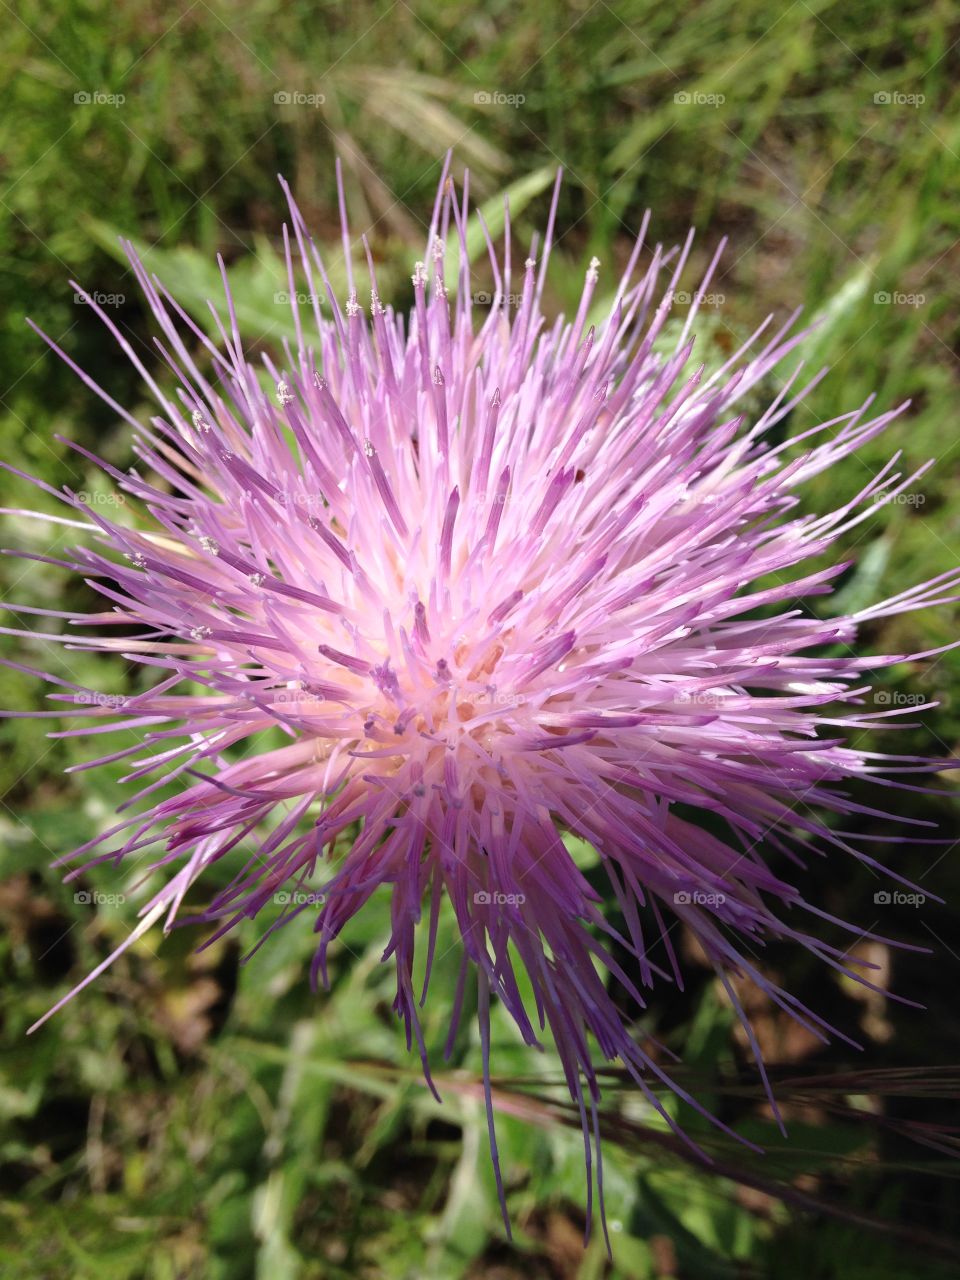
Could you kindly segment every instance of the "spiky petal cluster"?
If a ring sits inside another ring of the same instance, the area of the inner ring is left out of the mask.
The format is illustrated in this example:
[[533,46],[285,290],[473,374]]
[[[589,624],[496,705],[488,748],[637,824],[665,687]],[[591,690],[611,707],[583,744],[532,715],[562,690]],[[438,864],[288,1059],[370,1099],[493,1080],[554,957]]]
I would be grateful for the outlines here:
[[[489,1110],[489,1004],[494,993],[532,1045],[544,1031],[555,1044],[583,1120],[589,1168],[598,1090],[594,1059],[620,1059],[659,1111],[653,1077],[667,1078],[625,1021],[617,987],[642,1008],[644,987],[680,977],[669,936],[678,919],[694,931],[736,1005],[730,974],[746,975],[818,1036],[829,1028],[763,974],[750,957],[767,938],[792,939],[844,974],[863,976],[817,933],[825,914],[759,855],[761,839],[793,858],[810,836],[865,859],[847,837],[808,816],[807,804],[863,813],[835,785],[889,766],[835,732],[868,727],[862,672],[903,656],[862,659],[850,650],[860,623],[949,599],[959,576],[942,577],[853,616],[822,620],[797,606],[798,597],[827,591],[839,568],[809,573],[798,568],[911,482],[887,466],[843,509],[818,517],[797,514],[797,489],[881,432],[894,413],[867,420],[868,405],[773,447],[767,437],[803,397],[798,366],[760,417],[745,423],[737,406],[795,348],[794,317],[768,337],[769,320],[718,370],[689,372],[697,295],[674,350],[658,354],[688,251],[645,250],[642,233],[600,322],[589,324],[599,272],[591,263],[576,316],[548,325],[541,310],[557,195],[540,258],[514,264],[508,226],[502,258],[487,238],[494,291],[489,307],[475,305],[467,249],[468,194],[458,197],[444,174],[408,317],[381,303],[369,252],[369,309],[353,286],[342,309],[292,198],[293,248],[284,230],[297,346],[259,373],[245,356],[230,293],[214,344],[130,251],[131,264],[163,335],[157,342],[173,378],[157,382],[107,314],[88,299],[154,393],[160,412],[147,426],[105,397],[132,429],[142,469],[123,473],[96,459],[145,519],[121,525],[67,491],[93,541],[65,563],[91,580],[111,608],[80,620],[95,629],[83,647],[122,655],[157,674],[149,692],[111,699],[57,679],[66,714],[108,722],[79,732],[125,731],[109,760],[132,758],[140,810],[77,853],[94,861],[143,859],[168,874],[126,945],[164,916],[170,927],[188,890],[223,858],[236,870],[206,912],[224,928],[260,914],[276,928],[278,890],[319,889],[314,977],[325,977],[328,946],[378,886],[390,885],[397,1009],[428,1067],[412,974],[417,937],[427,949],[425,996],[443,897],[456,917],[463,955],[451,1043],[469,976],[476,982]],[[571,833],[597,850],[624,928],[618,932],[564,842]],[[135,638],[98,638],[97,627],[135,625]],[[273,726],[288,742],[263,750],[255,737]],[[314,301],[305,317],[296,306],[301,278]],[[353,842],[332,866],[325,859],[346,832]],[[673,975],[650,959],[661,936]],[[317,901],[293,895],[282,921]],[[174,798],[155,801],[156,787],[179,779]],[[523,966],[533,1002],[523,1000],[516,966]]]

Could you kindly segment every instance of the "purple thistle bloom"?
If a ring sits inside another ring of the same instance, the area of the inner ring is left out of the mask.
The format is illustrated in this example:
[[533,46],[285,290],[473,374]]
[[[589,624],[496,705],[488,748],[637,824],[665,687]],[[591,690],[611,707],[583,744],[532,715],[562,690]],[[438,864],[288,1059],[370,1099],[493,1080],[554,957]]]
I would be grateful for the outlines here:
[[[472,304],[466,237],[468,191],[459,200],[444,170],[409,318],[380,303],[369,249],[370,313],[354,288],[343,221],[350,296],[343,309],[288,190],[296,255],[284,232],[296,341],[281,367],[263,358],[273,395],[246,360],[224,272],[228,316],[215,345],[129,250],[132,268],[153,310],[176,392],[155,380],[105,311],[87,299],[144,379],[160,412],[144,425],[77,371],[131,427],[142,468],[124,473],[74,445],[113,478],[142,517],[130,528],[64,491],[93,540],[59,563],[89,578],[110,607],[73,621],[93,628],[83,646],[156,669],[149,691],[112,699],[50,675],[65,714],[138,737],[103,760],[130,759],[138,809],[70,856],[78,868],[143,856],[168,875],[119,953],[160,920],[170,929],[189,889],[223,858],[236,872],[203,914],[223,931],[267,909],[266,935],[315,902],[306,894],[276,916],[277,892],[316,889],[314,981],[326,980],[328,947],[379,886],[390,885],[397,1010],[431,1077],[417,1011],[427,994],[443,897],[455,915],[463,950],[448,1056],[470,980],[476,983],[493,1160],[489,1016],[491,993],[503,1001],[528,1045],[552,1039],[583,1122],[589,1193],[594,1147],[601,1198],[596,1062],[619,1059],[661,1117],[675,1129],[654,1088],[664,1083],[698,1106],[637,1041],[616,997],[644,1006],[643,988],[682,977],[669,936],[676,920],[695,932],[759,1052],[729,977],[747,977],[821,1040],[834,1030],[758,969],[751,954],[768,939],[791,939],[843,974],[867,982],[857,963],[818,936],[829,916],[760,856],[761,839],[795,863],[811,840],[876,867],[846,833],[797,810],[803,802],[845,815],[873,813],[845,795],[846,780],[944,766],[856,749],[843,736],[899,713],[865,711],[866,673],[909,655],[856,656],[852,649],[861,623],[956,599],[956,571],[851,615],[820,620],[797,607],[798,597],[827,593],[843,565],[811,572],[798,568],[913,482],[890,463],[835,513],[797,515],[797,489],[880,433],[900,409],[867,419],[869,404],[775,446],[768,434],[806,394],[797,366],[766,411],[746,423],[738,405],[802,341],[792,318],[768,337],[769,320],[717,371],[688,374],[697,297],[672,353],[657,352],[692,242],[670,253],[656,245],[638,277],[646,222],[604,319],[588,325],[600,264],[590,264],[576,316],[547,325],[541,311],[560,177],[541,256],[513,262],[508,224],[502,259],[486,236],[495,294],[479,317]],[[624,928],[615,928],[561,836],[584,839],[597,851]],[[274,726],[287,744],[240,757],[229,749]],[[310,317],[299,315],[294,284],[296,256],[314,300]],[[416,939],[427,949],[423,990],[413,988]],[[101,638],[100,628],[134,624],[135,638]],[[329,864],[337,839],[354,834],[346,854]],[[156,788],[177,779],[177,795],[155,801]],[[671,974],[650,957],[662,938]],[[246,837],[267,830],[254,852],[239,852]],[[613,955],[629,954],[633,977]]]

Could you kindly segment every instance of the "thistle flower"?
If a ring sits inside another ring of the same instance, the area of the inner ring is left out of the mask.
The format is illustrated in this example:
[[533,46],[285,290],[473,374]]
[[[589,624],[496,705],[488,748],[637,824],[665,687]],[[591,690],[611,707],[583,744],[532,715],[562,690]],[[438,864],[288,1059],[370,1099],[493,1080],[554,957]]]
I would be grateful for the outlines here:
[[[84,295],[143,378],[160,411],[145,425],[78,372],[130,426],[141,469],[123,472],[75,445],[116,481],[139,520],[123,525],[64,489],[91,539],[60,562],[90,580],[110,607],[70,621],[92,629],[83,647],[122,656],[157,673],[147,692],[109,698],[50,675],[64,708],[44,715],[87,716],[91,732],[126,731],[106,760],[131,759],[135,810],[70,856],[77,873],[98,862],[142,863],[166,876],[118,954],[163,918],[170,929],[190,889],[223,859],[236,872],[203,914],[224,932],[247,917],[265,921],[265,936],[310,906],[317,938],[311,978],[326,980],[328,948],[378,887],[389,885],[397,1011],[431,1078],[418,1009],[427,995],[443,898],[455,917],[463,958],[447,1050],[453,1045],[468,981],[476,984],[491,1151],[497,1164],[490,1087],[489,1000],[499,998],[529,1045],[553,1041],[583,1123],[589,1200],[595,1148],[600,1192],[597,1064],[619,1058],[655,1110],[674,1126],[657,1093],[664,1082],[694,1105],[622,1011],[657,981],[683,981],[670,938],[677,921],[694,932],[747,1028],[730,976],[751,978],[772,1001],[822,1039],[834,1030],[766,975],[752,957],[767,939],[790,939],[840,973],[868,982],[856,963],[819,935],[827,915],[786,876],[808,842],[876,866],[851,835],[799,810],[808,803],[843,815],[867,812],[841,789],[848,779],[933,766],[848,745],[845,736],[898,713],[865,711],[865,671],[904,660],[904,654],[858,657],[852,648],[862,623],[954,599],[960,573],[946,574],[853,615],[822,619],[798,607],[798,598],[827,592],[842,567],[801,569],[917,477],[897,474],[895,458],[838,510],[818,517],[798,513],[798,489],[878,435],[899,410],[868,419],[869,403],[775,445],[769,436],[806,394],[797,364],[767,408],[747,421],[738,409],[800,343],[795,315],[773,333],[770,318],[717,370],[690,369],[697,302],[717,268],[713,258],[673,349],[662,355],[666,321],[691,248],[645,251],[646,220],[603,318],[590,325],[601,264],[590,263],[576,315],[547,325],[542,311],[560,176],[543,245],[516,265],[508,224],[502,258],[486,236],[494,292],[486,309],[474,305],[467,248],[468,190],[458,196],[444,171],[408,317],[381,303],[369,247],[369,310],[353,280],[348,225],[342,227],[350,297],[342,307],[288,189],[294,245],[283,229],[297,346],[259,373],[245,355],[225,274],[226,316],[213,343],[129,249],[130,262],[163,336],[156,343],[172,377],[158,382],[97,301]],[[610,888],[602,897],[578,869],[563,836],[592,845]],[[273,726],[288,742],[268,750],[234,751]],[[414,989],[414,946],[427,949],[423,992]],[[313,314],[300,315],[294,281],[303,272]],[[101,638],[99,628],[135,625],[135,638]],[[785,855],[775,868],[761,856],[761,841]],[[155,800],[157,787],[177,781],[174,797]],[[650,956],[662,938],[667,970]]]

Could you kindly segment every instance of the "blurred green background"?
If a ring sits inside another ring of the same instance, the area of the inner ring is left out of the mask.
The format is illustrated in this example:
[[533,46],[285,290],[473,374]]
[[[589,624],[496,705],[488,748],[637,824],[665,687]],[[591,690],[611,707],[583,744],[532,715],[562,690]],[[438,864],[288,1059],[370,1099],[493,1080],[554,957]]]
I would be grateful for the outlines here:
[[[888,434],[812,485],[806,501],[820,511],[856,493],[895,449],[905,469],[938,458],[904,503],[881,507],[846,539],[856,563],[822,611],[859,606],[959,563],[957,394],[960,323],[960,16],[954,3],[710,0],[699,3],[406,4],[195,3],[2,3],[0,457],[54,484],[99,491],[104,482],[54,438],[59,431],[128,466],[129,434],[23,323],[28,314],[125,405],[144,407],[143,387],[67,282],[113,297],[114,319],[138,352],[150,351],[151,327],[115,244],[120,233],[149,249],[149,261],[194,313],[219,292],[215,252],[228,259],[251,347],[274,348],[287,332],[278,249],[284,210],[276,172],[290,178],[308,222],[339,258],[333,157],[342,156],[354,230],[370,233],[384,292],[404,304],[444,151],[451,146],[478,199],[495,207],[509,188],[521,236],[540,225],[555,166],[566,168],[548,309],[570,309],[590,256],[602,258],[608,288],[645,207],[653,209],[653,238],[671,243],[695,225],[701,267],[723,234],[731,239],[699,332],[705,358],[717,360],[771,311],[822,316],[806,358],[833,371],[789,421],[791,432],[855,407],[874,391],[881,409],[912,400]],[[389,928],[384,902],[369,907],[337,952],[330,995],[312,996],[305,981],[311,934],[300,920],[241,967],[256,930],[194,955],[191,931],[142,942],[33,1039],[24,1028],[127,934],[139,899],[129,875],[109,869],[65,887],[48,863],[107,825],[122,796],[121,767],[64,775],[96,752],[76,738],[48,739],[49,721],[9,721],[0,727],[0,1031],[0,1270],[10,1278],[351,1277],[935,1277],[956,1274],[958,1198],[951,1128],[957,1124],[959,942],[949,906],[877,904],[873,894],[891,886],[833,854],[810,866],[803,885],[830,912],[933,950],[932,957],[842,937],[925,1013],[841,983],[804,956],[774,948],[763,960],[797,995],[865,1043],[865,1054],[821,1046],[750,992],[743,993],[778,1080],[792,1140],[776,1139],[740,1032],[691,938],[682,941],[689,987],[658,992],[640,1023],[684,1056],[683,1080],[739,1130],[769,1145],[759,1158],[703,1133],[718,1163],[710,1170],[690,1164],[615,1073],[605,1093],[605,1170],[614,1264],[596,1236],[584,1252],[582,1143],[557,1090],[558,1062],[523,1050],[506,1020],[494,1021],[499,1126],[516,1245],[504,1244],[487,1153],[476,1038],[467,1019],[435,1105],[390,1013],[390,972],[377,961]],[[884,696],[941,703],[887,749],[949,755],[960,736],[960,658],[951,654],[891,672]],[[48,565],[2,561],[6,626],[36,627],[17,602],[84,610],[93,594]],[[142,687],[135,670],[44,642],[3,637],[3,655],[119,693]],[[949,901],[960,884],[955,852],[906,839],[870,850]],[[957,609],[899,617],[864,634],[872,652],[925,651],[955,637]],[[64,541],[51,526],[3,515],[3,545],[52,555]],[[427,1041],[442,1046],[452,1002],[454,950],[433,977]],[[38,680],[0,670],[0,706],[38,707],[44,692]],[[955,832],[956,808],[942,798],[903,794],[893,804]],[[56,509],[44,496],[4,474],[1,505]],[[864,815],[859,830],[889,836],[889,825]]]

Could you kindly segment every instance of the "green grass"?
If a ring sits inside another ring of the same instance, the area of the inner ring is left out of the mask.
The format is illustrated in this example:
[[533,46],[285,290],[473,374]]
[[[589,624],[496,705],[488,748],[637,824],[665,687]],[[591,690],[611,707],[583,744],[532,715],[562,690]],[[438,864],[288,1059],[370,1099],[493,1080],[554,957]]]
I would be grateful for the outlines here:
[[[127,465],[127,433],[23,323],[29,315],[123,403],[142,404],[143,390],[66,282],[125,297],[115,317],[138,350],[149,351],[150,325],[115,246],[120,233],[141,243],[191,307],[218,291],[215,252],[229,260],[250,334],[268,346],[283,337],[277,233],[284,213],[276,172],[291,179],[308,220],[337,256],[333,156],[342,155],[355,227],[370,230],[384,290],[402,302],[446,146],[491,210],[510,186],[523,232],[539,224],[553,167],[566,168],[550,309],[569,308],[588,257],[616,265],[647,206],[656,238],[670,243],[697,226],[696,268],[725,234],[730,242],[714,289],[724,296],[700,334],[709,359],[772,312],[824,316],[807,358],[833,370],[792,420],[792,431],[852,408],[874,392],[881,408],[912,401],[885,437],[813,484],[806,501],[821,510],[855,493],[895,448],[908,468],[938,458],[910,505],[882,509],[851,535],[843,604],[887,595],[960,560],[957,415],[960,32],[954,5],[707,0],[677,9],[643,0],[546,5],[256,4],[27,3],[4,11],[0,284],[5,302],[0,357],[0,456],[56,486],[93,487],[93,473],[54,438],[59,431]],[[305,989],[309,934],[295,925],[241,968],[252,934],[194,956],[190,931],[137,947],[36,1038],[24,1040],[24,1027],[123,937],[135,914],[135,889],[105,871],[84,887],[128,896],[123,904],[80,904],[46,865],[108,822],[120,795],[119,770],[64,776],[91,748],[45,737],[44,722],[10,721],[0,727],[2,1062],[0,1081],[0,1263],[5,1275],[165,1280],[182,1277],[823,1276],[945,1275],[932,1249],[782,1204],[777,1192],[805,1171],[804,1189],[849,1214],[863,1210],[902,1230],[950,1236],[957,1206],[950,1167],[867,1120],[858,1125],[807,1099],[793,1106],[798,1168],[785,1148],[763,1167],[768,1186],[750,1192],[667,1151],[627,1088],[608,1090],[607,1185],[616,1261],[609,1269],[599,1239],[582,1252],[582,1150],[560,1110],[538,1097],[525,1119],[499,1120],[517,1247],[505,1247],[491,1180],[474,1039],[465,1029],[438,1109],[423,1089],[390,1011],[389,975],[375,963],[388,927],[382,907],[372,907],[338,956],[330,997]],[[956,1059],[960,1041],[950,912],[933,908],[892,922],[889,931],[938,951],[893,962],[896,988],[928,1001],[929,1013],[868,1005],[799,956],[770,957],[796,993],[866,1039],[865,1065],[929,1069]],[[722,1064],[745,1060],[726,1007],[693,956],[690,993],[657,997],[644,1023],[683,1052],[707,1098]],[[954,654],[899,672],[898,687],[942,700],[908,748],[949,753],[960,735],[960,659]],[[82,608],[90,593],[48,566],[1,562],[3,601]],[[866,638],[880,652],[933,648],[955,638],[956,609],[895,619]],[[830,859],[809,874],[828,910],[868,923],[874,880]],[[947,896],[960,885],[956,860],[904,843],[896,866]],[[558,1064],[521,1048],[505,1021],[496,1025],[502,1093],[519,1074],[545,1081]],[[767,1008],[756,1011],[774,1055],[800,1072],[841,1062],[843,1054],[812,1055]],[[64,539],[17,516],[0,516],[4,544],[54,555]],[[135,686],[134,672],[71,652],[68,668],[111,692]],[[4,638],[3,653],[43,669],[69,670],[55,645]],[[949,1100],[891,1099],[896,1118],[950,1123]],[[37,706],[38,682],[8,669],[0,673],[0,705]],[[442,1042],[454,975],[436,974],[426,1032]],[[0,505],[54,507],[21,482],[2,475]],[[755,1091],[730,1111],[743,1124],[764,1124]],[[956,821],[943,802],[916,796],[913,811]],[[324,96],[318,106],[274,102],[281,93]],[[124,102],[74,102],[77,93],[123,96]]]

